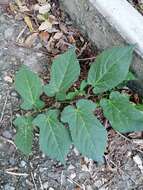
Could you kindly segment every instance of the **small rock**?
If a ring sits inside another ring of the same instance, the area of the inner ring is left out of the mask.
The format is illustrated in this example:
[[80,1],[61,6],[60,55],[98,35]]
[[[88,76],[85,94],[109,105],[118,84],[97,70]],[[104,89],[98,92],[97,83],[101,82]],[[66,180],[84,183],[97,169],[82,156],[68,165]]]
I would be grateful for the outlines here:
[[9,94],[13,97],[18,97],[18,95],[16,91],[13,91]]
[[47,182],[46,181],[43,185],[43,188],[46,189],[49,187],[49,183]]
[[13,82],[11,77],[9,76],[5,76],[4,79],[4,81],[11,83]]
[[16,189],[8,184],[7,183],[4,187],[4,190],[14,190]]
[[93,190],[93,188],[89,185],[85,188],[88,190]]
[[88,169],[87,165],[83,164],[85,165],[82,165],[82,170],[85,171],[89,172],[89,167]]
[[9,131],[5,130],[2,134],[2,136],[8,139],[11,139],[12,137],[11,133]]
[[11,165],[15,165],[15,163],[16,163],[14,158],[12,156],[9,160],[9,162]]
[[54,190],[54,188],[50,187],[49,190]]
[[76,156],[79,156],[80,153],[79,152],[75,147],[73,150]]
[[21,168],[22,167],[26,167],[27,164],[23,159],[20,163]]
[[75,168],[71,163],[67,169],[68,170],[74,170]]
[[72,180],[76,177],[76,173],[72,173],[70,176],[70,180],[71,178]]

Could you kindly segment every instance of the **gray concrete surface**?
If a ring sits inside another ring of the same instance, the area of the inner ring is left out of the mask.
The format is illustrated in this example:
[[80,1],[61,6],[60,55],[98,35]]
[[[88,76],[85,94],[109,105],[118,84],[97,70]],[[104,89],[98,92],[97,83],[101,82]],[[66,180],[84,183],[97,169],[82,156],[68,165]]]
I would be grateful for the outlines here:
[[[100,3],[99,2],[99,1],[92,0],[92,4],[90,0],[71,0],[73,1],[65,0],[60,0],[61,4],[61,6],[70,16],[74,22],[88,37],[93,43],[97,47],[102,50],[115,45],[118,45],[129,42],[126,36],[126,40],[121,34],[123,33],[118,31],[121,29],[119,27],[117,32],[117,30],[114,26],[114,25],[109,24],[109,18],[107,17],[105,18],[95,7],[96,2]],[[134,59],[132,64],[131,69],[142,82],[143,79],[143,61],[141,57],[135,53]],[[121,21],[124,23],[125,19]],[[136,36],[135,35],[134,39],[138,37]],[[137,32],[136,35],[138,35]]]

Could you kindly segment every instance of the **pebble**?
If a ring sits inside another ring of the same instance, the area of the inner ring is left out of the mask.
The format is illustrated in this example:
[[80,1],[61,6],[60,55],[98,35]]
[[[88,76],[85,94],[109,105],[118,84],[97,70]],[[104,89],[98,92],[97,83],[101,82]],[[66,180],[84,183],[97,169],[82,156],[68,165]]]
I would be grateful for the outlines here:
[[4,132],[3,130],[2,136],[8,139],[11,139],[12,137],[12,135],[9,131],[5,130]]
[[49,187],[49,183],[48,182],[44,182],[46,183],[43,183],[43,188],[46,189]]
[[18,97],[18,95],[16,91],[13,91],[9,94],[13,97]]
[[93,188],[89,185],[85,188],[88,190],[93,190]]
[[7,183],[4,187],[4,190],[14,190],[16,189],[8,184]]
[[15,165],[15,160],[12,156],[9,160],[9,162],[11,165]]
[[74,170],[76,168],[71,164],[70,164],[67,169],[68,170]]
[[70,176],[70,180],[71,178],[72,180],[76,177],[76,173],[72,173]]
[[26,167],[27,164],[23,159],[20,163],[21,168],[22,167]]
[[9,76],[5,76],[4,79],[4,81],[11,83],[13,82],[12,78]]
[[54,188],[50,187],[49,190],[54,190]]

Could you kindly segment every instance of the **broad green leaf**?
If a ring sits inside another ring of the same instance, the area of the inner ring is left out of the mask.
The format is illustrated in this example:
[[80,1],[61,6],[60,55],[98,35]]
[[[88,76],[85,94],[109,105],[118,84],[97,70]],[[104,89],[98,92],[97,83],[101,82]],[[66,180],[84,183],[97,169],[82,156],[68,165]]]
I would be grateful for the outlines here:
[[72,100],[73,99],[80,94],[80,91],[76,90],[77,91],[69,92],[66,96],[66,100]]
[[104,92],[110,90],[115,87],[123,81],[124,81],[128,73],[130,64],[131,64],[133,50],[133,46],[127,46],[123,47],[115,47],[111,49],[106,50],[98,56],[97,56],[96,60],[91,66],[88,76],[88,84],[90,84],[94,87],[93,92],[96,94]]
[[128,72],[128,73],[125,79],[127,81],[132,80],[136,80],[136,78],[134,74],[132,72]]
[[68,123],[70,128],[72,139],[74,143],[74,144],[82,154],[97,161],[101,161],[105,150],[107,138],[107,133],[105,129],[96,117],[94,116],[93,111],[95,110],[96,106],[93,102],[89,100],[84,100],[82,99],[77,102],[76,107],[70,106],[66,107],[62,113],[61,118],[64,123]]
[[34,108],[36,109],[40,109],[44,107],[44,102],[42,102],[39,98],[39,97],[42,93],[42,84],[37,74],[36,74],[29,70],[27,66],[23,65],[17,73],[15,79],[15,87],[16,91],[20,94],[23,100],[23,105],[22,103],[21,108],[25,110],[29,110]]
[[84,91],[84,90],[88,84],[86,80],[83,80],[81,83],[80,87],[80,91]]
[[36,117],[33,122],[33,124],[39,127],[40,131],[40,149],[47,155],[53,159],[56,159],[60,161],[63,163],[65,162],[65,158],[69,150],[69,149],[71,142],[70,136],[67,128],[64,127],[63,124],[58,121],[58,111],[56,110],[50,110],[45,114],[41,114]]
[[33,134],[32,117],[28,117],[20,116],[21,117],[17,117],[14,121],[13,123],[17,128],[17,133],[15,137],[15,143],[18,148],[19,149],[25,154],[27,155],[31,153],[32,148]]
[[134,106],[138,109],[138,110],[143,111],[143,104],[138,104]]
[[113,92],[110,94],[110,98],[109,100],[105,99],[101,100],[100,104],[103,109],[104,114],[105,116],[109,121],[112,127],[116,130],[122,133],[124,133],[136,131],[143,131],[143,112],[140,111],[136,109],[134,105],[131,103],[130,103],[129,99],[130,98],[125,95],[121,94],[118,92]]
[[129,71],[124,81],[117,86],[117,88],[122,88],[126,86],[128,86],[129,83],[136,79],[136,78],[133,74],[133,73]]
[[51,70],[51,79],[49,84],[45,86],[44,90],[47,95],[51,97],[55,96],[58,94],[65,93],[78,78],[78,77],[80,73],[80,68],[79,63],[76,57],[75,50],[76,49],[72,48],[65,53],[61,55],[58,56],[53,62]]

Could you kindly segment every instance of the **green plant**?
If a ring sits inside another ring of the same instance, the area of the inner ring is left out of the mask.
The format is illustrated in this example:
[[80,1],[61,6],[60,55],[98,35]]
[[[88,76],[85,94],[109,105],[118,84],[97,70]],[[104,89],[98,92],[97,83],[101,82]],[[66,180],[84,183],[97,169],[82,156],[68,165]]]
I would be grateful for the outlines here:
[[[27,154],[31,153],[34,128],[37,126],[40,131],[39,142],[40,140],[40,149],[47,155],[64,163],[66,155],[67,155],[71,144],[74,144],[81,153],[86,156],[98,161],[102,160],[107,143],[107,133],[106,129],[97,118],[94,113],[98,104],[103,109],[104,116],[108,119],[114,129],[122,133],[124,133],[143,130],[143,112],[139,110],[129,101],[129,97],[125,94],[120,93],[116,91],[116,87],[121,85],[121,83],[133,77],[129,72],[129,68],[131,63],[134,46],[127,46],[123,47],[116,47],[107,50],[97,56],[96,61],[92,63],[89,71],[87,81],[82,81],[79,89],[75,89],[72,91],[68,91],[77,80],[80,74],[80,66],[75,53],[75,49],[70,49],[65,53],[57,57],[53,62],[51,69],[51,78],[49,84],[43,85],[37,74],[30,71],[24,64],[17,73],[15,79],[15,88],[22,98],[21,108],[28,111],[25,116],[18,117],[14,120],[14,124],[17,128],[17,133],[15,138],[15,142],[17,146],[23,153]],[[93,88],[93,93],[96,95],[106,92],[104,98],[97,104],[94,102],[86,98],[86,90],[90,84]],[[59,108],[57,108],[55,103],[52,107],[47,107],[40,97],[44,93],[49,97],[55,97],[55,102],[59,102]]]

